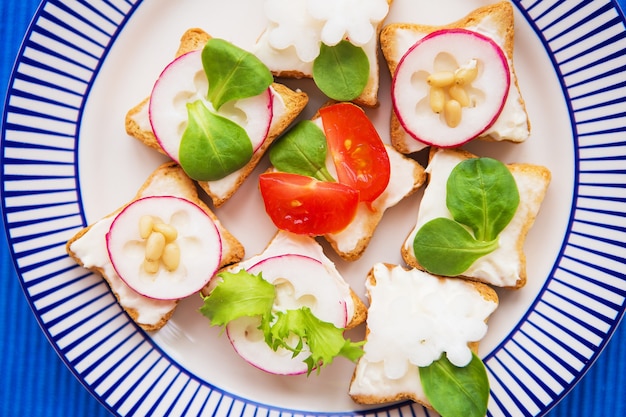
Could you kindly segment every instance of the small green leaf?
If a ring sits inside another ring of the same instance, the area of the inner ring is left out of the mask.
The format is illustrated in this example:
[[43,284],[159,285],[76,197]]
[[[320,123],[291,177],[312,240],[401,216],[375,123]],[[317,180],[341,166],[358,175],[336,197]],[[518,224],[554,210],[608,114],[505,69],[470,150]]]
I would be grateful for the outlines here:
[[[292,351],[294,356],[300,353],[305,342],[308,346],[310,351],[310,356],[305,359],[308,369],[308,375],[316,367],[319,373],[320,369],[332,363],[334,357],[341,355],[355,362],[363,353],[360,347],[364,342],[355,343],[345,339],[343,335],[344,329],[338,328],[331,323],[321,321],[306,307],[301,308],[278,313],[276,322],[272,326],[271,331],[274,341],[273,349],[281,347]],[[286,343],[293,334],[298,337],[298,344],[294,347]]]
[[267,67],[254,55],[222,39],[212,38],[206,44],[202,52],[202,63],[209,82],[208,98],[217,111],[226,102],[255,96],[260,94],[268,88],[273,81],[273,76]]
[[264,280],[261,275],[252,275],[242,270],[236,273],[223,272],[218,275],[222,280],[214,289],[209,296],[204,298],[204,303],[200,310],[203,315],[210,319],[212,326],[224,326],[231,321],[241,317],[248,317],[261,316],[269,322],[275,297],[275,286]]
[[344,40],[334,46],[321,45],[320,53],[313,63],[313,78],[316,84],[321,91],[330,98],[339,101],[350,101],[358,97],[363,91],[368,83],[370,66],[368,57],[362,48],[354,45],[349,42]]
[[298,123],[275,143],[270,150],[269,157],[273,166],[280,171],[313,177],[321,181],[335,181],[326,168],[327,142],[324,133],[314,122],[306,120]]
[[454,276],[462,274],[479,258],[495,250],[498,246],[497,240],[488,242],[478,241],[460,224],[450,219],[441,217],[433,219],[422,226],[415,236],[413,243],[413,249],[417,260],[426,270],[434,274],[446,276]]
[[474,353],[471,361],[466,367],[456,367],[444,356],[427,367],[419,367],[419,374],[425,395],[436,411],[443,417],[484,417],[487,412],[489,393],[489,382],[485,366],[480,359]]
[[452,171],[447,182],[447,207],[456,221],[471,228],[477,240],[486,241],[494,240],[512,219],[519,204],[519,193],[515,180],[507,167],[501,162],[491,158],[470,158],[459,163]]
[[187,104],[188,114],[188,124],[183,134],[179,148],[179,162],[184,171],[192,178],[199,181],[211,181],[220,179],[246,165],[250,160],[253,154],[253,148],[250,140],[245,130],[240,126],[228,119],[210,111],[201,100]]

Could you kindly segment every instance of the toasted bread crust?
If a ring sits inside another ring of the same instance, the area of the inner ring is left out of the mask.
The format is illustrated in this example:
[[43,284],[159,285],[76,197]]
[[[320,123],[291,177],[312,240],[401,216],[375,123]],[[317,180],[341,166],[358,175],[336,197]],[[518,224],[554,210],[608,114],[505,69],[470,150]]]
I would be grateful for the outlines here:
[[[210,196],[215,207],[223,205],[237,190],[255,168],[266,151],[272,143],[297,117],[308,103],[308,96],[300,91],[294,91],[279,83],[273,83],[271,87],[274,92],[278,94],[285,105],[285,112],[280,118],[273,122],[267,138],[261,146],[253,155],[250,161],[242,168],[238,172],[236,180],[227,191],[218,193],[213,190],[210,182],[201,181],[197,184]],[[128,135],[137,139],[149,147],[165,155],[154,134],[149,126],[142,126],[140,121],[147,117],[142,117],[142,113],[146,113],[150,98],[147,97],[128,111],[125,118],[125,129]],[[206,43],[212,36],[198,28],[190,28],[182,35],[178,49],[175,55],[177,57],[186,53],[203,48]]]
[[[203,201],[199,198],[195,184],[182,170],[175,162],[167,162],[158,167],[147,179],[132,200],[113,212],[105,216],[104,219],[114,217],[127,206],[138,199],[154,195],[165,195],[154,191],[152,187],[165,182],[176,184],[178,189],[177,196],[183,197],[197,205],[211,217],[219,229],[223,250],[220,266],[225,266],[241,260],[244,255],[244,247],[220,222],[216,216]],[[174,306],[162,316],[157,323],[147,323],[139,322],[139,313],[133,308],[126,306],[120,298],[119,294],[114,291],[111,279],[107,274],[104,269],[98,266],[89,266],[88,269],[102,276],[111,288],[121,306],[136,323],[143,329],[147,331],[157,330],[164,326],[171,317],[175,310],[175,305],[179,302],[174,300]],[[70,257],[81,266],[85,267],[83,261],[72,249],[72,244],[80,239],[93,228],[97,221],[82,229],[71,238],[66,244],[66,250]]]

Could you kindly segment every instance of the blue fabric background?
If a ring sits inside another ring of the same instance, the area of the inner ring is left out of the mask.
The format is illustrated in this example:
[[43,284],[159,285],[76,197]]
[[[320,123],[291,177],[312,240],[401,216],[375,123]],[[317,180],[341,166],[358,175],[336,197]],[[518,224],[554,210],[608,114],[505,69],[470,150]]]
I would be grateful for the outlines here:
[[[97,417],[111,414],[84,388],[59,358],[40,329],[22,291],[7,249],[4,227],[0,225],[0,365],[0,390],[0,416],[49,417]],[[549,417],[605,416],[609,417],[626,415],[626,325],[621,324],[607,347],[580,383],[549,413]],[[3,102],[13,63],[31,19],[34,15],[39,4],[39,0],[0,1],[0,98]],[[626,0],[619,0],[621,7],[626,6]]]

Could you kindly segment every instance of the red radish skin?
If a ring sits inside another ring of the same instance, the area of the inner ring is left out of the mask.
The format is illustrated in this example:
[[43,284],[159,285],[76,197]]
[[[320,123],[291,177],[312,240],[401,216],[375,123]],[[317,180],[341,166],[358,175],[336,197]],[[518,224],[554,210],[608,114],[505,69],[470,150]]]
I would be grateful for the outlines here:
[[[392,105],[401,125],[411,137],[425,144],[444,148],[457,147],[478,137],[496,122],[501,113],[506,101],[511,83],[511,76],[507,58],[502,50],[493,40],[479,33],[463,29],[445,29],[431,33],[414,44],[401,59],[396,69],[392,82]],[[436,59],[444,54],[455,59],[457,65],[463,65],[475,58],[479,63],[479,76],[472,84],[472,92],[477,91],[481,94],[474,94],[477,105],[463,108],[461,124],[457,127],[449,127],[443,120],[443,116],[432,111],[428,104],[428,86],[425,79],[428,74],[439,71],[448,64],[439,64],[439,68],[434,68]]]
[[[267,258],[248,268],[248,273],[257,274],[261,272],[264,279],[277,286],[277,301],[274,308],[280,311],[308,306],[319,319],[331,323],[340,328],[344,328],[348,322],[346,302],[337,286],[335,279],[321,262],[308,256],[296,254],[286,254]],[[257,368],[269,373],[284,375],[299,375],[307,372],[307,365],[302,361],[310,354],[306,348],[297,356],[293,357],[290,351],[280,348],[274,352],[265,342],[262,332],[257,329],[260,323],[260,318],[243,317],[229,323],[226,327],[228,337],[235,351],[246,361]]]
[[[221,262],[222,250],[221,236],[215,223],[205,211],[193,202],[182,198],[171,196],[151,196],[134,201],[123,209],[115,218],[106,237],[107,250],[112,264],[117,274],[126,285],[140,295],[150,298],[164,300],[177,300],[198,292],[207,284],[217,271]],[[179,235],[175,241],[180,247],[181,258],[179,267],[170,272],[162,265],[156,274],[147,273],[142,266],[145,258],[145,239],[140,236],[139,227],[139,219],[145,215],[151,215],[174,227]]]
[[[187,113],[186,104],[198,100],[202,100],[208,108],[214,111],[213,107],[206,97],[208,89],[208,81],[202,65],[201,51],[197,50],[183,54],[167,65],[158,78],[151,93],[148,111],[150,123],[154,134],[159,144],[166,154],[175,161],[179,162],[178,152],[181,138],[187,124]],[[245,129],[251,141],[254,152],[262,146],[268,135],[273,117],[273,90],[269,88],[259,95],[224,104],[217,113],[237,123]]]

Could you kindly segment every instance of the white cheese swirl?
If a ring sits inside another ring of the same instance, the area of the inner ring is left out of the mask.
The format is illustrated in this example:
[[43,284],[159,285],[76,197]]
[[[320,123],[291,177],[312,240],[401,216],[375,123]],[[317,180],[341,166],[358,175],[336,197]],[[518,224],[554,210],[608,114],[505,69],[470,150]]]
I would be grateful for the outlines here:
[[376,27],[387,15],[389,8],[387,0],[267,0],[265,7],[266,14],[270,22],[267,32],[269,46],[278,50],[283,50],[293,46],[299,59],[304,62],[311,62],[318,56],[321,43],[331,46],[338,44],[342,39],[347,39],[357,46],[363,46],[376,36]]
[[425,398],[421,386],[418,368],[427,366],[445,354],[452,363],[461,368],[471,362],[472,354],[468,342],[476,342],[483,338],[487,330],[486,320],[498,306],[497,300],[485,299],[472,283],[461,279],[437,277],[416,269],[407,270],[399,266],[393,266],[377,263],[372,270],[373,279],[369,279],[366,284],[370,300],[367,323],[368,331],[363,357],[359,360],[354,379],[350,387],[350,395],[374,395],[378,397],[391,397],[399,392],[410,393],[416,398]]

